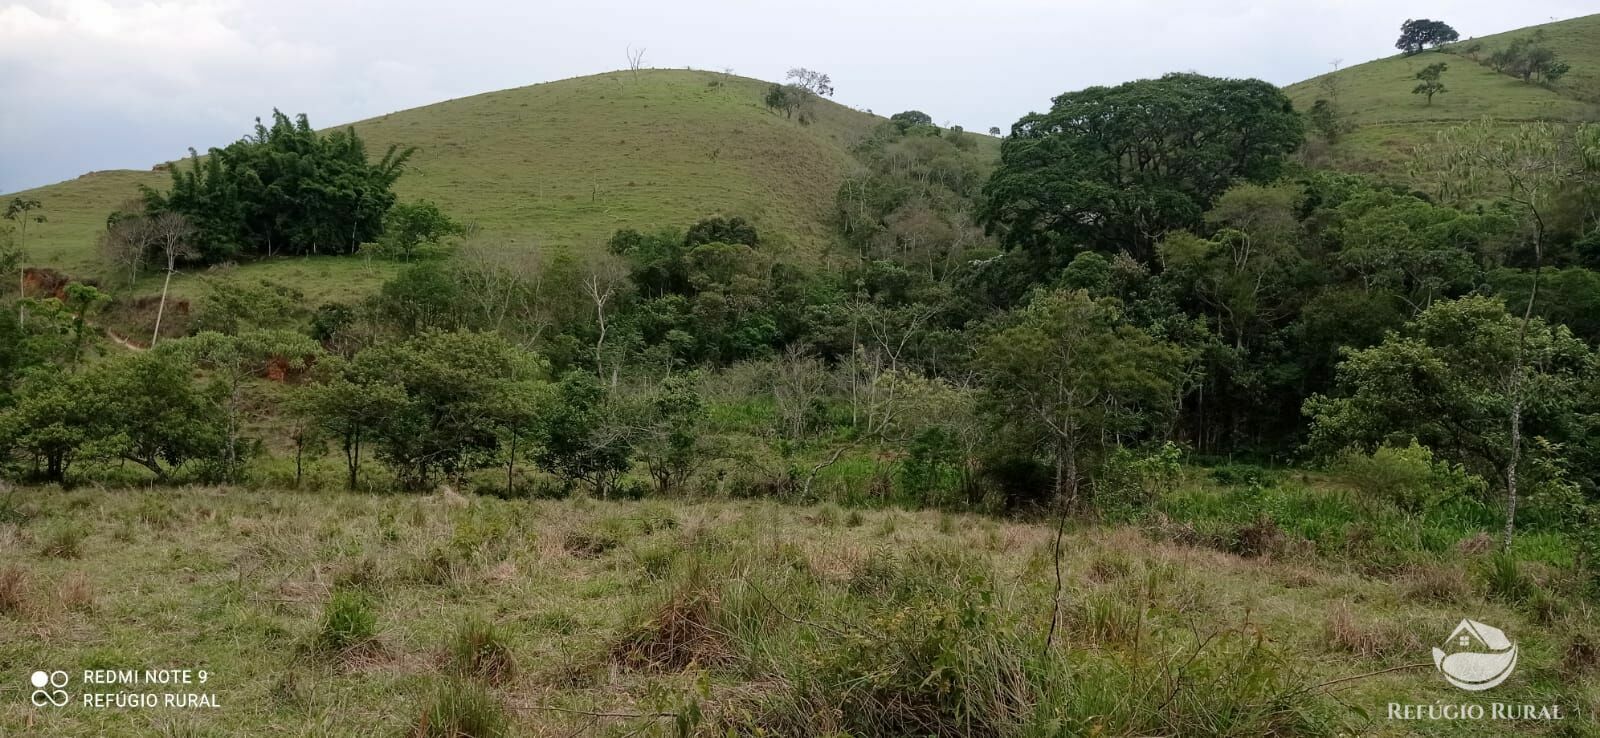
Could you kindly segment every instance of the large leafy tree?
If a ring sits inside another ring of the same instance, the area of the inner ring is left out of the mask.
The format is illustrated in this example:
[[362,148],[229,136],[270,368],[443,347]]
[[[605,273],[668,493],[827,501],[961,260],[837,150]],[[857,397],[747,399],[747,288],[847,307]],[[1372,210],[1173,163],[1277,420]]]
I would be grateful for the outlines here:
[[1056,498],[1067,504],[1074,501],[1085,472],[1111,442],[1134,438],[1173,414],[1185,356],[1178,348],[1157,340],[1124,321],[1113,302],[1092,300],[1084,291],[1058,291],[1038,294],[1018,315],[1014,324],[991,335],[979,349],[977,358],[997,418],[1010,429],[1044,449],[1054,468]]
[[1459,33],[1445,22],[1426,19],[1408,19],[1401,25],[1401,33],[1394,46],[1409,55],[1418,53],[1428,47],[1454,42],[1459,39]]
[[[1512,437],[1519,433],[1556,444],[1587,442],[1584,422],[1586,389],[1597,380],[1594,352],[1564,326],[1551,326],[1536,318],[1526,321],[1509,313],[1500,299],[1470,295],[1457,300],[1435,302],[1400,331],[1390,333],[1379,345],[1350,353],[1338,369],[1337,390],[1333,396],[1316,395],[1307,400],[1304,411],[1312,418],[1311,445],[1327,453],[1353,446],[1371,448],[1386,442],[1413,438],[1491,479],[1509,492],[1516,491],[1518,452]],[[1515,498],[1510,497],[1508,521],[1513,521]]]
[[186,216],[196,231],[200,257],[207,261],[219,261],[240,254],[271,256],[279,254],[349,253],[382,234],[385,216],[396,201],[391,187],[401,175],[413,150],[391,146],[378,162],[369,162],[365,144],[352,128],[325,134],[313,130],[304,114],[292,119],[275,109],[270,127],[258,120],[253,134],[222,148],[212,148],[203,159],[192,150],[189,167],[173,167],[171,188],[163,193],[147,187],[144,192],[148,210],[176,212]]
[[1084,248],[1107,252],[1126,250],[1147,260],[1156,241],[1169,230],[1194,226],[1216,197],[1239,180],[1263,183],[1275,178],[1303,138],[1303,124],[1287,96],[1271,84],[1258,80],[1219,79],[1195,74],[1169,74],[1158,79],[1136,81],[1112,87],[1095,87],[1058,96],[1049,112],[1026,115],[1002,143],[1000,164],[985,188],[984,220],[999,229],[1007,246],[1066,254]]
[[379,456],[391,466],[403,487],[421,489],[442,478],[455,478],[464,472],[497,464],[506,385],[540,382],[546,370],[544,360],[492,333],[429,331],[406,341],[376,345],[356,355],[354,373],[361,385],[399,388],[399,398],[390,390],[380,393],[399,402],[376,409],[383,411],[371,428]]

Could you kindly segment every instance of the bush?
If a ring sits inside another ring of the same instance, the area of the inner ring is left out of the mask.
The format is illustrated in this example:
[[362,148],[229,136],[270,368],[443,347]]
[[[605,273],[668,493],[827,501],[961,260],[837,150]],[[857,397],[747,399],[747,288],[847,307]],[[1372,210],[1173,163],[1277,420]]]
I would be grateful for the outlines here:
[[1102,465],[1094,482],[1095,502],[1100,509],[1117,517],[1119,513],[1126,513],[1141,509],[1175,488],[1182,474],[1182,448],[1169,441],[1149,451],[1139,452],[1122,447],[1117,447]]
[[491,622],[478,618],[469,618],[456,633],[450,652],[453,667],[459,673],[465,676],[482,680],[490,684],[497,684],[512,676],[515,671],[514,657],[499,631]]
[[61,523],[51,527],[45,532],[41,554],[48,557],[74,559],[80,557],[82,543],[86,536],[85,531],[77,525],[66,523]]
[[1212,479],[1219,484],[1228,485],[1270,487],[1277,483],[1276,475],[1269,470],[1257,465],[1241,463],[1228,463],[1212,468],[1211,473]]
[[1481,479],[1466,472],[1461,466],[1435,461],[1431,450],[1413,440],[1408,447],[1382,446],[1369,455],[1353,450],[1346,453],[1336,465],[1336,471],[1346,477],[1359,493],[1369,498],[1386,500],[1405,511],[1415,513],[1431,508],[1452,497],[1483,491],[1487,487]]
[[502,706],[483,688],[470,682],[453,680],[440,686],[434,693],[411,732],[411,738],[497,738],[508,734],[508,720]]
[[324,651],[343,652],[370,644],[376,636],[376,616],[368,599],[360,593],[349,591],[336,591],[325,609],[318,637],[318,644]]

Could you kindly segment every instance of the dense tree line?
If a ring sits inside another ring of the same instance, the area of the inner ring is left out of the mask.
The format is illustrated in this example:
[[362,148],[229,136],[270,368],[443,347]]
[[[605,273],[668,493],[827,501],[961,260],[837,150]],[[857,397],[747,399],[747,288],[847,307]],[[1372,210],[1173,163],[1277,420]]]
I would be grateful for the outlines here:
[[[346,485],[476,483],[505,494],[560,493],[582,486],[602,495],[701,490],[807,498],[823,472],[849,454],[869,459],[874,488],[936,504],[1070,503],[1084,509],[1136,500],[1126,481],[1169,464],[1179,444],[1203,455],[1286,460],[1433,458],[1483,482],[1480,494],[1514,518],[1518,495],[1592,505],[1600,472],[1600,378],[1593,287],[1600,279],[1595,128],[1531,124],[1507,131],[1452,129],[1417,155],[1430,168],[1405,186],[1299,167],[1290,159],[1306,129],[1281,92],[1267,84],[1183,74],[1060,95],[1050,111],[1019,120],[991,163],[973,137],[913,110],[893,116],[855,148],[861,167],[835,194],[836,251],[805,262],[773,248],[754,222],[732,215],[616,233],[602,253],[551,247],[513,252],[466,232],[433,206],[395,207],[384,256],[406,264],[369,298],[311,306],[289,285],[213,281],[180,338],[130,356],[84,346],[91,293],[28,302],[38,319],[0,328],[0,443],[9,474],[62,481],[89,465],[134,465],[155,477],[245,478],[255,457],[292,448],[297,479],[306,459],[334,453]],[[321,146],[329,140],[283,120],[249,146]],[[323,225],[272,236],[273,244],[324,243]],[[453,249],[433,248],[447,233],[463,238]],[[342,245],[384,236],[368,229]]]
[[383,235],[385,218],[396,201],[392,186],[402,174],[413,150],[391,146],[377,162],[370,162],[364,141],[351,129],[323,134],[312,129],[304,114],[292,119],[275,110],[270,127],[258,120],[253,134],[222,148],[213,148],[203,158],[193,151],[186,165],[171,166],[172,183],[166,191],[144,188],[144,214],[176,213],[183,216],[194,230],[195,257],[208,263],[244,256],[352,253]]

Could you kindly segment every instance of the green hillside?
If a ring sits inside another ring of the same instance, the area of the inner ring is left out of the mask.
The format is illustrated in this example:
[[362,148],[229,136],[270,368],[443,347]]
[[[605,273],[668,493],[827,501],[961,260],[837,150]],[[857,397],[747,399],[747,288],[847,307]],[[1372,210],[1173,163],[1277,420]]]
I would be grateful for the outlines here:
[[[840,180],[853,164],[847,148],[882,119],[828,101],[818,104],[814,122],[806,126],[767,110],[760,101],[767,82],[717,73],[679,70],[645,70],[594,75],[456,99],[353,123],[375,156],[390,144],[419,147],[408,172],[396,186],[402,199],[431,198],[460,221],[476,224],[486,240],[513,248],[531,245],[594,249],[619,228],[682,225],[714,212],[750,218],[774,246],[815,254],[829,231],[824,218]],[[86,275],[100,271],[94,242],[107,214],[143,183],[164,188],[169,178],[163,171],[102,171],[19,194],[42,200],[48,222],[29,231],[30,262]],[[289,279],[335,270],[325,289],[333,292],[382,277],[354,260],[335,267],[326,259],[308,264],[300,260],[253,266],[251,271]]]
[[[1571,121],[1600,119],[1600,14],[1460,41],[1441,50],[1410,56],[1398,55],[1358,65],[1291,85],[1285,89],[1301,110],[1309,110],[1316,100],[1335,96],[1352,130],[1341,138],[1329,154],[1332,165],[1355,171],[1402,173],[1412,149],[1444,126],[1486,118],[1503,121],[1558,120]],[[1544,31],[1544,44],[1571,65],[1571,72],[1550,87],[1526,83],[1477,62],[1516,39]],[[1421,96],[1412,94],[1416,73],[1426,66],[1443,61],[1449,65],[1443,79],[1449,91],[1435,97],[1429,106]]]

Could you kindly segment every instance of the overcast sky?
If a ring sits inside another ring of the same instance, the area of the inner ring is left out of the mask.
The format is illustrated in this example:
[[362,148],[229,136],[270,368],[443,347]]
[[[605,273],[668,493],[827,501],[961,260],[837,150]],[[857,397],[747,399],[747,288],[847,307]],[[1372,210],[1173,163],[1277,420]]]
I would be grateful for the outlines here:
[[1592,12],[1594,0],[1523,0],[1519,2],[1371,0],[832,0],[775,3],[762,0],[450,0],[0,0],[0,193],[58,181],[95,169],[140,168],[236,139],[275,106],[325,127],[444,99],[625,67],[625,48],[645,47],[645,66],[714,69],[774,80],[795,65],[831,73],[839,102],[886,114],[909,108],[925,110],[937,121],[979,130],[1008,124],[1064,91],[1181,70],[1290,83],[1327,71],[1335,58],[1347,65],[1390,54],[1399,23],[1409,17],[1443,18],[1467,38]]

